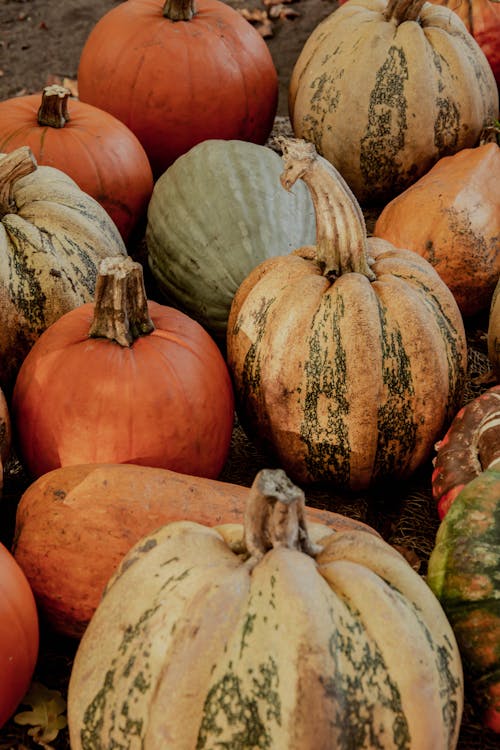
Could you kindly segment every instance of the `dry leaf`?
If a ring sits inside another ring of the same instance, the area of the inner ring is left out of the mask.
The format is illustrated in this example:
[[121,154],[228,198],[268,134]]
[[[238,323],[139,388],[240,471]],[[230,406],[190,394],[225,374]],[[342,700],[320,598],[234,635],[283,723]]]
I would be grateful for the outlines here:
[[300,13],[291,8],[287,7],[283,3],[279,3],[269,8],[269,17],[272,19],[292,19],[300,16]]
[[266,11],[256,9],[250,10],[247,8],[239,9],[239,12],[247,21],[251,23],[263,38],[268,38],[273,36],[272,23]]
[[59,731],[67,726],[67,720],[64,714],[66,710],[66,702],[59,691],[49,689],[40,683],[34,681],[23,699],[22,704],[31,706],[31,710],[18,713],[14,716],[14,723],[21,725],[30,725],[28,733],[36,743],[49,750],[51,741],[57,738]]

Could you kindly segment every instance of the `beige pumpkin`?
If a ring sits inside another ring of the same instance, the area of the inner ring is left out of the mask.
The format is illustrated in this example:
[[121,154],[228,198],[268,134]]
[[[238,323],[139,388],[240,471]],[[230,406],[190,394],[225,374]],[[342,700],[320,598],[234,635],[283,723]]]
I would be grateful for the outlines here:
[[484,125],[498,116],[498,91],[492,71],[483,53],[458,16],[451,9],[416,0],[350,0],[328,16],[310,35],[294,66],[289,87],[289,111],[295,135],[314,143],[319,153],[328,159],[342,174],[360,202],[388,200],[418,179],[441,157],[475,145]]

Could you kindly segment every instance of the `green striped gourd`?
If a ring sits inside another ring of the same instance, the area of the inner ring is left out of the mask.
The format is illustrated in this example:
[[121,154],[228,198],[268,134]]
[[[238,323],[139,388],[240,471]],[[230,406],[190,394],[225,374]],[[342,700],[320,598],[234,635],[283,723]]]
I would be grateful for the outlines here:
[[308,191],[301,185],[290,195],[280,188],[281,159],[276,152],[264,146],[237,140],[210,140],[197,145],[179,159],[157,180],[149,206],[146,235],[149,264],[158,287],[167,302],[176,306],[194,318],[219,339],[224,339],[230,306],[237,288],[249,272],[264,259],[313,241],[315,233],[314,211]]
[[388,200],[401,192],[426,172],[442,157],[476,145],[483,126],[498,116],[498,90],[491,68],[482,50],[453,10],[418,0],[350,0],[332,13],[314,29],[304,46],[293,69],[289,90],[289,111],[295,135],[313,142],[319,152],[339,170],[361,203]]
[[487,337],[488,349],[488,356],[498,381],[500,381],[500,277],[494,292],[490,308]]
[[9,398],[18,369],[31,347],[45,329],[68,311],[93,299],[99,261],[105,257],[128,254],[114,222],[98,202],[81,190],[73,180],[60,170],[47,166],[38,166],[30,148],[22,147],[6,155],[0,155],[0,384]]
[[435,546],[429,559],[427,581],[440,601],[454,631],[461,654],[464,667],[465,686],[485,727],[500,734],[500,467],[485,470],[466,485],[455,499],[438,529]]
[[234,381],[238,410],[247,433],[276,455],[280,465],[298,482],[330,481],[355,490],[366,488],[384,477],[406,478],[429,456],[435,442],[457,410],[462,396],[466,367],[466,341],[461,315],[451,292],[426,260],[412,251],[397,249],[385,240],[367,237],[363,216],[353,194],[331,164],[317,156],[313,146],[304,141],[288,140],[283,143],[285,167],[281,181],[288,190],[302,177],[311,191],[316,212],[317,246],[300,249],[291,254],[264,261],[247,277],[235,295],[228,324],[227,354]]
[[125,557],[115,573],[79,645],[71,674],[68,696],[68,720],[72,750],[102,750],[120,746],[132,750],[205,750],[209,748],[287,750],[343,750],[368,748],[410,750],[451,750],[456,747],[463,700],[462,669],[455,638],[439,603],[426,584],[401,555],[379,537],[365,531],[333,531],[319,524],[304,524],[304,495],[279,469],[259,472],[250,491],[244,524],[210,528],[191,522],[175,522],[142,539]]

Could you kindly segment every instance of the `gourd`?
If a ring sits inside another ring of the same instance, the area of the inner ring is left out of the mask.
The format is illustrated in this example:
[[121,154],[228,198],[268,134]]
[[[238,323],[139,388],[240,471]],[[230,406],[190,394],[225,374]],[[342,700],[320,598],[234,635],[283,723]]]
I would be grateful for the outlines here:
[[108,12],[95,25],[83,46],[78,69],[78,86],[80,99],[109,112],[126,124],[136,135],[145,149],[156,179],[182,154],[198,143],[208,139],[238,139],[264,144],[272,128],[278,100],[278,77],[269,49],[259,33],[233,8],[217,0],[134,0],[119,5]]
[[[74,638],[81,638],[98,605],[107,582],[129,549],[144,536],[167,523],[180,520],[189,520],[211,526],[242,521],[244,505],[249,491],[247,487],[135,464],[87,464],[61,467],[45,474],[30,485],[22,495],[16,513],[13,553],[30,584],[43,620],[55,631]],[[307,508],[307,518],[336,529],[364,529],[376,533],[363,523],[329,511]]]
[[20,369],[13,392],[12,413],[21,459],[28,473],[34,478],[60,466],[83,463],[128,462],[167,468],[184,473],[210,477],[218,476],[227,457],[233,425],[234,399],[228,369],[216,344],[200,325],[178,310],[147,300],[141,264],[120,256],[104,260],[100,265],[94,303],[88,303],[72,310],[47,329],[30,351]]
[[488,355],[490,361],[494,372],[500,382],[500,276],[499,278],[492,299],[490,308],[487,333]]
[[267,147],[239,140],[210,140],[196,145],[169,167],[156,183],[148,209],[146,236],[149,265],[154,278],[166,301],[181,309],[197,320],[220,341],[225,339],[229,309],[236,290],[248,273],[264,259],[313,241],[315,234],[314,212],[308,190],[301,184],[291,193],[283,191],[280,185],[281,159],[275,151]]
[[69,175],[81,189],[100,203],[117,226],[124,241],[127,242],[145,219],[146,211],[153,187],[152,171],[145,152],[135,135],[121,122],[108,113],[89,104],[70,98],[70,89],[57,85],[45,86],[42,93],[16,97],[0,102],[0,152],[9,152],[23,145],[30,146],[38,164],[57,168]]
[[60,170],[47,166],[38,166],[29,147],[21,147],[6,155],[0,156],[0,385],[9,401],[17,372],[27,353],[43,331],[66,312],[93,298],[99,261],[105,257],[126,254],[126,248],[116,226],[99,203],[78,188],[75,182]]
[[463,315],[468,316],[488,308],[500,273],[499,237],[500,233],[500,197],[498,193],[496,175],[500,174],[500,148],[494,141],[471,149],[464,149],[451,156],[443,157],[425,175],[386,205],[375,223],[374,235],[387,240],[398,247],[405,247],[419,253],[431,263],[452,292]]
[[439,527],[434,548],[429,559],[427,581],[440,601],[454,631],[464,666],[465,686],[483,726],[500,734],[500,603],[499,590],[500,538],[500,467],[497,465],[482,472],[464,486],[451,505]]
[[313,146],[304,141],[283,139],[284,167],[281,184],[289,190],[300,177],[310,189],[316,213],[317,238],[315,247],[302,247],[293,253],[264,261],[246,277],[234,297],[228,322],[227,357],[234,381],[237,406],[244,428],[253,439],[275,454],[279,463],[297,482],[327,481],[354,490],[364,489],[385,478],[407,478],[426,460],[446,424],[451,421],[461,401],[466,371],[466,342],[462,319],[452,294],[429,263],[412,251],[396,248],[382,239],[367,238],[363,216],[353,195],[334,167],[318,157]]
[[433,460],[432,485],[433,498],[436,502],[440,519],[444,518],[450,507],[464,487],[480,474],[488,469],[500,468],[500,385],[490,388],[469,402],[457,412],[443,438],[436,443],[436,455]]
[[33,594],[22,570],[6,547],[0,543],[0,724],[0,728],[7,722],[17,708],[29,687],[38,656],[39,642],[38,616]]
[[492,71],[481,49],[452,10],[419,0],[357,0],[345,3],[320,23],[308,38],[293,68],[289,89],[289,113],[295,135],[310,141],[340,172],[362,204],[387,202],[422,176],[442,157],[476,145],[483,126],[498,116],[498,91]]
[[71,746],[75,749],[125,744],[146,750],[164,749],[166,741],[174,748],[261,747],[312,750],[340,747],[400,747],[446,749],[456,747],[463,697],[461,664],[452,630],[431,590],[400,554],[377,536],[356,529],[336,532],[304,521],[304,493],[279,469],[259,471],[247,501],[244,524],[210,528],[187,521],[169,524],[140,540],[126,555],[110,582],[77,650],[68,689],[68,718]]

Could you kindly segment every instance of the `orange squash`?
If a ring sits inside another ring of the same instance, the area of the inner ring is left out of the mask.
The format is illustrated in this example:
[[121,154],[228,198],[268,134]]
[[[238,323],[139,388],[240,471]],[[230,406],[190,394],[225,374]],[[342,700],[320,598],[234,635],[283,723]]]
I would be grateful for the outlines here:
[[57,168],[69,175],[83,191],[98,201],[112,218],[126,243],[144,218],[153,187],[152,171],[146,153],[135,135],[121,122],[108,113],[89,104],[73,99],[69,103],[70,91],[63,86],[54,85],[45,87],[41,97],[38,93],[0,101],[0,152],[8,153],[21,146],[30,146],[38,164]]

